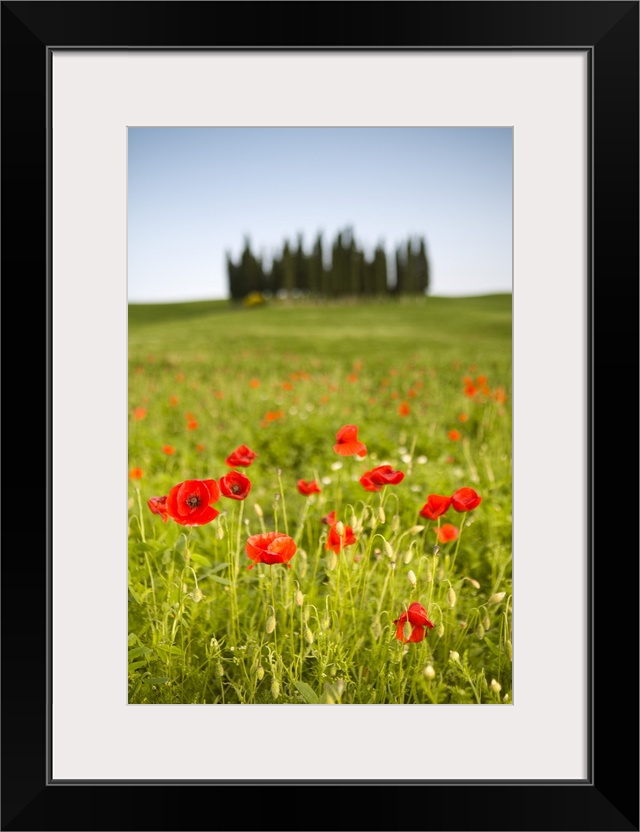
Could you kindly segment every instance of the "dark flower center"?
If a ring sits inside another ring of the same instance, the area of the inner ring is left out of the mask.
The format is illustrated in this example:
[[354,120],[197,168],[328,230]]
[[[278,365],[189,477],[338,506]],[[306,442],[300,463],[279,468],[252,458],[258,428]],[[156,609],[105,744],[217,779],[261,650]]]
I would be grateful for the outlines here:
[[233,483],[231,487],[231,491],[235,494],[237,494],[241,491],[241,487],[237,483]]
[[199,506],[201,501],[200,496],[196,494],[191,494],[186,500],[186,505],[191,508],[195,508]]

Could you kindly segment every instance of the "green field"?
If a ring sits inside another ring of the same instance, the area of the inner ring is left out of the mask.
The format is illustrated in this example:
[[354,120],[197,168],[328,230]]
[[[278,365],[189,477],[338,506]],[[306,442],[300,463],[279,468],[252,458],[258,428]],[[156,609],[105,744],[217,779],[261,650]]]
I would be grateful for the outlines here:
[[[322,303],[274,301],[257,308],[232,307],[227,301],[129,306],[129,702],[134,703],[342,703],[511,703],[512,295]],[[204,525],[185,526],[150,511],[148,499],[168,495],[174,486],[188,480],[218,480],[232,470],[224,459],[241,444],[257,454],[248,467],[236,467],[252,484],[246,500],[222,496],[213,506],[220,514]],[[288,564],[251,563],[246,550],[248,537],[273,530],[291,536],[297,549]],[[429,494],[448,496],[468,486],[482,498],[472,511],[456,511],[453,506],[437,521],[420,516]],[[368,453],[363,459],[334,452],[337,431],[344,425],[355,425]],[[364,472],[385,464],[404,474],[402,481],[370,492],[359,481]],[[330,527],[321,521],[331,510],[356,539],[337,551],[325,548]],[[402,625],[401,615],[415,602],[424,607],[430,623],[420,641],[407,641],[413,622]],[[296,489],[298,480],[316,480],[322,492],[305,497]],[[437,541],[438,526],[455,526],[456,539]]]

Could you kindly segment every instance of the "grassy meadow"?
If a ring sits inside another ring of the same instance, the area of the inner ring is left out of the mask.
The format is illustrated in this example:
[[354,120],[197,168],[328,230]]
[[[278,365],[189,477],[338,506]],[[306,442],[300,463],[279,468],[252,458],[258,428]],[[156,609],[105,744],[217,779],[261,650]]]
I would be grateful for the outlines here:
[[[219,302],[129,306],[129,535],[128,678],[130,703],[265,704],[512,704],[512,416],[511,412],[512,314],[511,295],[346,302],[273,301],[252,309]],[[212,506],[219,514],[201,526],[181,525],[148,500],[169,495],[177,484],[193,480],[218,481],[234,470],[250,480],[250,490],[241,499],[222,494]],[[296,550],[287,563],[253,562],[246,550],[249,537],[279,531],[292,540]],[[430,495],[450,496],[461,489],[473,489],[482,500],[471,510],[448,509],[434,520],[421,513]],[[365,457],[336,453],[337,433],[346,425],[356,426],[367,452]],[[385,464],[404,476],[370,491],[359,481],[365,473]],[[247,466],[226,464],[229,454],[244,444],[256,454]],[[298,481],[316,482],[320,493],[301,494]],[[417,618],[409,614],[414,603],[423,611]]]

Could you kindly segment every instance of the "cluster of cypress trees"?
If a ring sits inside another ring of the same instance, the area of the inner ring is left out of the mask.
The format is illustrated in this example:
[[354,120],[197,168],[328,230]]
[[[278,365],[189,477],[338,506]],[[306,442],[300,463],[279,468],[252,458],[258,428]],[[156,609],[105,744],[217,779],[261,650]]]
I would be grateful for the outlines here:
[[395,266],[393,278],[388,272],[387,254],[379,243],[370,259],[357,244],[350,227],[338,233],[331,247],[330,258],[326,258],[321,234],[317,235],[311,252],[305,252],[302,235],[298,235],[296,246],[285,241],[280,253],[266,266],[263,258],[252,253],[249,239],[245,238],[243,250],[238,261],[234,263],[229,253],[226,254],[229,291],[232,300],[241,300],[254,293],[265,295],[298,295],[321,298],[395,296],[406,294],[427,294],[429,287],[429,265],[424,238],[409,238],[406,243],[397,247],[395,253]]

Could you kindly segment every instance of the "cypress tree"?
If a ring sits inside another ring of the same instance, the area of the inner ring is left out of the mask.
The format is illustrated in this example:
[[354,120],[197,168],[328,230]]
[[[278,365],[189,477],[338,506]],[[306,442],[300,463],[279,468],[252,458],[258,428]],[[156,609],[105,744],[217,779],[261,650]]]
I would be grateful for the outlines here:
[[331,288],[330,297],[338,297],[343,293],[344,285],[344,268],[343,245],[342,232],[339,232],[332,248],[331,281]]
[[396,279],[395,286],[393,290],[394,295],[398,296],[404,293],[405,289],[405,273],[406,271],[403,256],[402,248],[398,246],[395,253]]
[[373,293],[377,296],[383,296],[387,294],[389,289],[388,285],[387,270],[387,258],[383,247],[380,243],[375,250],[373,266]]
[[272,261],[271,274],[271,290],[275,296],[283,289],[283,264],[282,257],[274,256]]
[[362,293],[362,253],[357,247],[353,236],[350,236],[347,252],[348,294],[353,296],[357,296]]
[[309,291],[309,282],[308,259],[304,253],[303,244],[303,239],[302,234],[298,234],[298,244],[294,259],[295,265],[295,287],[306,295]]
[[233,301],[240,300],[238,282],[238,272],[237,268],[233,262],[229,251],[225,252],[228,281],[229,296]]
[[406,254],[403,292],[407,294],[416,294],[416,288],[415,262],[411,239],[409,238],[406,245]]
[[426,253],[425,239],[420,237],[419,247],[419,251],[416,257],[417,291],[423,294],[427,294],[429,290],[430,276],[430,271],[429,262]]
[[286,292],[289,297],[295,287],[295,266],[294,259],[289,247],[289,242],[285,241],[282,258],[283,272],[283,285],[282,287]]
[[323,290],[323,267],[322,235],[318,232],[312,253],[309,259],[309,290],[311,295],[315,297],[321,294]]

